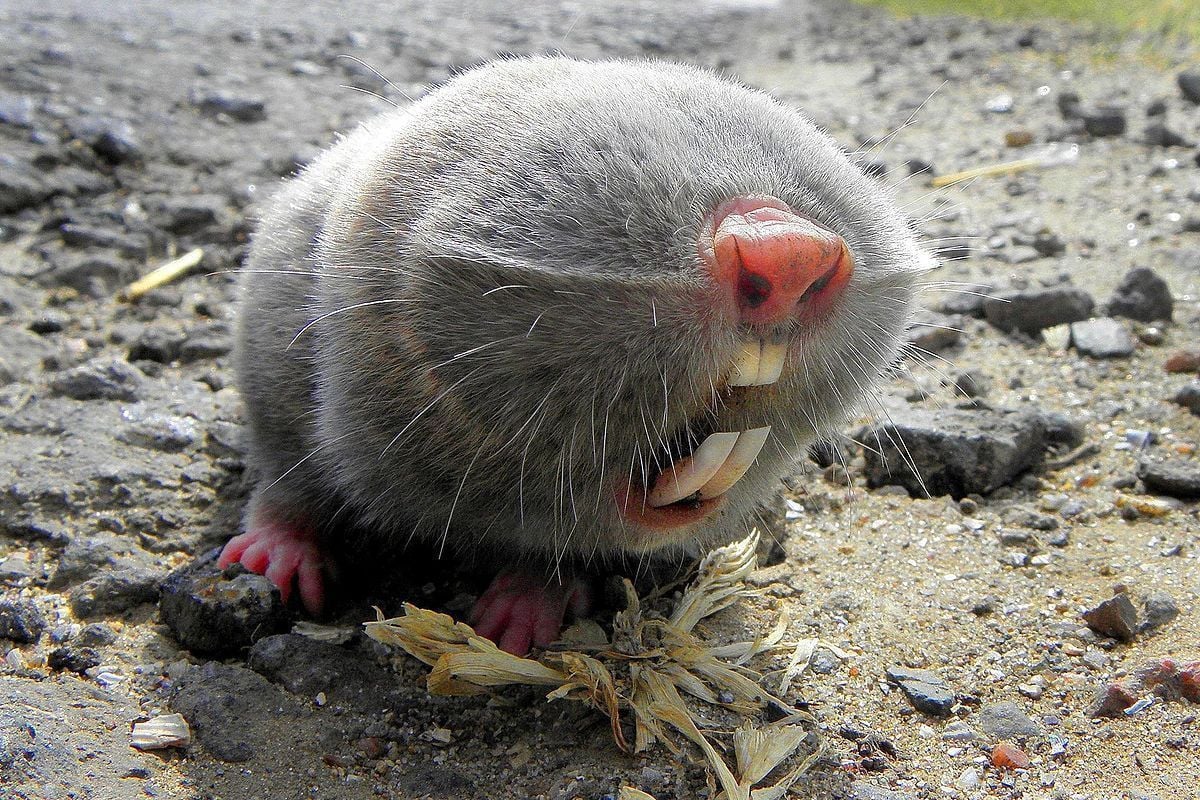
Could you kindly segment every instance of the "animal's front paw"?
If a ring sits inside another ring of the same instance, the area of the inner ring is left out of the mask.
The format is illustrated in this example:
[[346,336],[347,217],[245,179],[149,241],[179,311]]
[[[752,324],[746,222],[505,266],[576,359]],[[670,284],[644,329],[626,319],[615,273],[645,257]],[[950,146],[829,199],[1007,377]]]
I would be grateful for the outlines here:
[[311,614],[318,615],[324,607],[325,597],[324,569],[326,560],[316,540],[315,532],[311,527],[294,522],[282,522],[270,519],[267,515],[258,515],[246,532],[232,538],[224,547],[218,560],[218,567],[224,568],[238,561],[252,572],[264,575],[279,588],[283,602],[287,603],[295,586],[305,609]]
[[585,581],[578,579],[559,580],[524,572],[505,572],[496,577],[472,609],[469,620],[478,634],[494,641],[503,650],[519,656],[525,656],[533,645],[544,647],[558,638],[567,610],[578,616],[586,613],[591,603],[591,590]]

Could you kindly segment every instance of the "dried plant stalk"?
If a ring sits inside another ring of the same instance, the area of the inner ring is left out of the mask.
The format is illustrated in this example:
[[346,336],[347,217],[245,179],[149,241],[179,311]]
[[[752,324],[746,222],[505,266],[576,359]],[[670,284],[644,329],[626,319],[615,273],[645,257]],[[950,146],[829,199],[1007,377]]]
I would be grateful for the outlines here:
[[[609,716],[614,741],[623,752],[643,752],[658,741],[678,756],[684,748],[678,736],[699,748],[720,791],[715,800],[776,800],[813,765],[823,749],[817,747],[771,786],[754,787],[795,757],[809,739],[810,718],[761,687],[762,676],[744,665],[753,656],[782,647],[788,619],[782,617],[769,633],[754,640],[715,645],[694,634],[695,625],[750,593],[743,582],[754,568],[758,534],[754,531],[749,537],[708,553],[667,619],[646,608],[629,581],[625,581],[626,608],[615,615],[611,638],[595,623],[577,626],[572,639],[537,660],[512,656],[451,617],[405,604],[402,617],[366,623],[366,633],[374,639],[401,648],[432,668],[427,680],[430,693],[445,695],[473,695],[507,684],[547,686],[549,700],[568,699],[585,702]],[[721,727],[689,704],[684,695],[706,705],[717,717],[731,713],[742,720],[732,736],[733,768],[704,729]],[[784,677],[785,686],[801,673],[818,645],[801,642]],[[790,711],[788,719],[762,727],[751,722],[769,705]],[[621,719],[630,717],[635,736],[631,747]],[[577,641],[588,653],[566,648]]]

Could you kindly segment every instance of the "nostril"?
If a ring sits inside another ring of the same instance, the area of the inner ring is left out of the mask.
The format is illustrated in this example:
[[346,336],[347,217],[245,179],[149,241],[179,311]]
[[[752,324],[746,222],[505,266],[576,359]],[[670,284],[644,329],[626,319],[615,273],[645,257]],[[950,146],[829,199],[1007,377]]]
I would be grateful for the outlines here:
[[740,320],[754,324],[771,324],[784,321],[803,309],[815,310],[822,304],[838,296],[853,271],[853,263],[843,238],[819,224],[793,211],[780,201],[769,198],[740,197],[726,202],[711,215],[705,239],[701,244],[701,251],[718,286],[727,293]]
[[738,287],[739,305],[751,308],[758,308],[770,298],[772,291],[772,286],[770,280],[761,275],[742,269],[739,274]]

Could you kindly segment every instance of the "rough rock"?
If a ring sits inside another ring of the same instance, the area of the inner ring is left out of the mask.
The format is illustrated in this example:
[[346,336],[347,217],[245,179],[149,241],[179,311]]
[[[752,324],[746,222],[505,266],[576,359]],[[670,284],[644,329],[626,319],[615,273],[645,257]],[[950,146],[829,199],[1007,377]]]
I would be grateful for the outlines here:
[[37,642],[46,626],[45,617],[34,603],[28,600],[0,600],[0,639],[6,639],[25,644]]
[[1121,592],[1102,602],[1093,608],[1083,612],[1082,617],[1090,628],[1100,634],[1124,641],[1130,641],[1134,638],[1137,628],[1137,612],[1127,593]]
[[144,379],[141,372],[124,361],[100,358],[60,374],[51,381],[51,388],[58,394],[78,400],[112,400],[133,401],[139,399],[139,390]]
[[1127,128],[1127,119],[1125,109],[1117,106],[1101,106],[1083,110],[1082,118],[1085,130],[1091,135],[1097,137],[1105,137],[1118,136],[1124,134]]
[[1187,409],[1193,414],[1200,415],[1200,381],[1195,381],[1182,387],[1172,396],[1172,402],[1182,406]]
[[1166,282],[1150,268],[1134,268],[1126,273],[1121,282],[1115,289],[1106,306],[1108,313],[1113,316],[1121,316],[1145,322],[1172,319],[1174,303],[1170,289]]
[[1092,315],[1095,305],[1094,301],[1088,293],[1076,287],[1062,285],[1047,288],[999,292],[983,301],[984,317],[994,326],[1008,332],[1019,331],[1032,335],[1047,327],[1087,319]]
[[1032,411],[940,410],[912,409],[892,412],[888,422],[859,433],[857,438],[872,445],[865,450],[867,485],[876,487],[887,484],[900,484],[915,495],[950,495],[956,498],[975,493],[984,494],[1006,484],[1022,472],[1038,464],[1042,458],[1046,427],[1041,417]]
[[257,640],[287,629],[291,618],[280,599],[279,590],[267,578],[233,568],[228,575],[217,569],[214,561],[203,561],[183,567],[172,573],[162,584],[159,601],[161,617],[181,645],[197,655],[215,656],[235,654],[246,649]]
[[1181,610],[1172,595],[1165,591],[1157,590],[1147,594],[1143,603],[1143,619],[1141,630],[1148,630],[1160,627],[1169,623],[1179,616]]
[[1041,735],[1042,730],[1033,720],[1029,718],[1017,703],[1008,701],[983,706],[978,712],[977,721],[981,729],[993,740],[1014,740]]
[[1137,345],[1136,339],[1122,323],[1112,318],[1097,318],[1070,324],[1071,343],[1078,352],[1084,355],[1102,359],[1127,358],[1133,354]]
[[1177,74],[1176,78],[1177,84],[1184,98],[1194,104],[1200,104],[1200,69],[1188,69]]
[[954,704],[955,693],[948,683],[933,671],[894,666],[887,669],[886,674],[889,682],[900,687],[914,707],[923,713],[933,716],[948,717]]
[[1155,458],[1142,460],[1138,465],[1137,476],[1145,485],[1148,491],[1185,500],[1200,498],[1200,460],[1177,458]]

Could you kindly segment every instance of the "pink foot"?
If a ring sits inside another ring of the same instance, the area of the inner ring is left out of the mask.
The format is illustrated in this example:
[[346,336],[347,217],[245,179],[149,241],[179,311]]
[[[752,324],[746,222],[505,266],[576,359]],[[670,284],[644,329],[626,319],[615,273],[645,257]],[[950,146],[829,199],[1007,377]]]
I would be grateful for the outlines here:
[[495,642],[504,651],[520,656],[527,655],[532,644],[543,648],[559,636],[567,609],[577,616],[585,614],[591,602],[591,591],[584,581],[572,578],[564,584],[520,571],[498,575],[473,607],[469,619],[478,634]]
[[238,562],[252,572],[264,575],[280,589],[282,601],[286,604],[291,596],[293,585],[298,586],[300,597],[304,607],[310,614],[319,615],[323,607],[325,598],[323,567],[325,560],[312,529],[306,525],[294,522],[282,522],[269,519],[253,521],[248,530],[227,542],[217,562],[221,569]]

